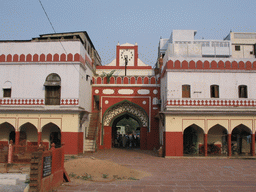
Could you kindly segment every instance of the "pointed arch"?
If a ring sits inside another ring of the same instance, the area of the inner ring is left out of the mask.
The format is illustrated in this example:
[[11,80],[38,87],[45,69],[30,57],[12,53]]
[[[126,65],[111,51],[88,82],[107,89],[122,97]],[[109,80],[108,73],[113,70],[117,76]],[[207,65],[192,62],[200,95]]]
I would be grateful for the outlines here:
[[48,149],[52,143],[55,143],[55,147],[57,148],[61,146],[61,130],[59,126],[54,123],[50,122],[46,124],[42,127],[42,137],[41,142],[42,140],[43,145],[47,146]]
[[[7,122],[3,122],[5,123],[1,123],[0,126],[0,143],[3,144],[9,144],[7,143],[11,140],[13,140],[14,144],[15,143],[15,130],[14,126],[11,123]],[[13,133],[14,135],[12,135]]]
[[38,140],[38,131],[35,125],[29,122],[25,123],[19,127],[20,132],[19,143],[20,144],[28,144],[32,143],[33,144],[37,144]]
[[111,126],[113,122],[114,119],[118,116],[128,113],[132,116],[136,117],[138,119],[138,123],[144,127],[148,127],[149,121],[148,115],[147,114],[143,108],[138,105],[131,102],[127,100],[124,100],[112,106],[106,110],[103,116],[103,125],[106,126]]

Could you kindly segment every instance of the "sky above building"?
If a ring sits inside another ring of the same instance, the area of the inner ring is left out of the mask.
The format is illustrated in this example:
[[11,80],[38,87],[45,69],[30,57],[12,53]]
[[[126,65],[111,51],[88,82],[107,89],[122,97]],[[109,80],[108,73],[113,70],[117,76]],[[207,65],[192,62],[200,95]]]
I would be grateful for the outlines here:
[[[127,42],[133,44],[138,43],[139,53],[139,58],[145,63],[152,66],[156,63],[159,38],[169,38],[173,29],[186,29],[197,30],[196,39],[222,39],[228,35],[231,29],[234,32],[256,32],[256,0],[157,0],[159,1],[134,0],[41,0],[44,7],[56,32],[59,33],[64,32],[87,31],[94,45],[101,57],[103,65],[110,63],[116,56],[116,47],[117,43],[123,44]],[[54,32],[40,4],[39,0],[2,0],[0,10],[0,40],[28,40],[41,34],[55,33]]]

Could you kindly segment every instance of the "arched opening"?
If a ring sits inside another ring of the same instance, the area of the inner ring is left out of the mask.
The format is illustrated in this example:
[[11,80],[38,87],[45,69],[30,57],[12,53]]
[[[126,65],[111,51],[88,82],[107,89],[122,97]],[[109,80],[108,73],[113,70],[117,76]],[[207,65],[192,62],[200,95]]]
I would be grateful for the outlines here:
[[[106,110],[103,116],[102,143],[103,146],[108,149],[114,146],[121,146],[121,141],[119,145],[117,141],[117,136],[120,137],[119,140],[121,140],[121,134],[122,132],[122,140],[128,137],[135,140],[139,141],[139,145],[141,149],[146,149],[147,147],[146,141],[147,137],[148,125],[149,121],[148,116],[144,109],[138,105],[126,100],[118,103]],[[126,143],[123,145],[124,142],[122,142],[122,147],[127,147]],[[134,142],[130,145],[138,147]],[[118,125],[123,123],[123,128]]]
[[56,125],[52,123],[49,123],[44,126],[43,125],[42,132],[42,141],[43,145],[47,147],[48,148],[50,148],[52,143],[56,144],[55,145],[55,148],[57,148],[61,147],[61,133],[60,128]]
[[53,74],[49,74],[46,79],[44,84],[45,88],[45,105],[60,105],[61,89],[61,79],[59,75],[55,73],[51,73]]
[[248,155],[251,151],[251,130],[246,126],[242,124],[239,125],[233,129],[231,136],[231,149],[232,155]]
[[204,133],[203,129],[198,126],[194,124],[185,129],[183,133],[183,154],[186,155],[199,155],[199,147],[203,145],[204,143]]
[[227,144],[228,138],[228,133],[226,128],[218,124],[209,129],[207,137],[207,154],[210,155],[228,155],[228,142]]
[[115,119],[112,125],[112,147],[125,148],[139,148],[140,146],[140,126],[138,122],[138,120],[128,113],[126,113],[120,116]]
[[20,128],[19,145],[32,145],[37,146],[38,144],[38,133],[37,129],[33,124],[29,123],[24,123],[26,124],[23,124]]
[[12,140],[14,144],[15,142],[15,128],[10,124],[6,122],[4,124],[3,122],[0,126],[0,143],[3,144],[9,144],[10,141]]

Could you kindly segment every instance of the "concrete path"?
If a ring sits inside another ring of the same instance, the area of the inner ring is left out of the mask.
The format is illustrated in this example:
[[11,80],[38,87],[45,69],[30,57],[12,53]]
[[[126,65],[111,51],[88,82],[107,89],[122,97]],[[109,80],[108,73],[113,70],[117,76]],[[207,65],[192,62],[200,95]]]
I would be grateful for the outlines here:
[[103,182],[88,182],[88,184],[79,185],[71,183],[59,187],[57,192],[86,191],[131,192],[200,192],[208,191],[211,192],[242,192],[247,191],[256,192],[256,159],[247,158],[249,159],[205,158],[163,158],[157,157],[156,153],[150,151],[132,150],[112,149],[110,150],[102,150],[92,154],[83,155],[84,157],[88,157],[92,156],[99,159],[107,159],[122,165],[151,173],[153,176],[142,178],[144,179],[133,181],[118,181],[102,183]]

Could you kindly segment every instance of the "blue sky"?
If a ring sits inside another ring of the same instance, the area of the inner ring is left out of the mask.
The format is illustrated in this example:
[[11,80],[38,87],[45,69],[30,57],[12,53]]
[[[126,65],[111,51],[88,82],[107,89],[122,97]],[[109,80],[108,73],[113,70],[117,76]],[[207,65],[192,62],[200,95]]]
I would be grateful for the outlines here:
[[[139,47],[139,57],[145,63],[153,66],[157,58],[157,49],[160,36],[164,38],[169,38],[173,29],[190,29],[197,30],[196,39],[222,39],[227,36],[230,30],[237,32],[256,32],[256,0],[160,0],[156,1],[134,0],[41,0],[41,1],[57,33],[62,32],[87,31],[95,47],[98,51],[101,57],[103,65],[111,62],[115,57],[116,46],[119,41],[121,45],[126,42],[134,44],[137,42]],[[28,40],[41,34],[54,33],[48,21],[38,0],[1,0],[0,15],[0,40]]]

